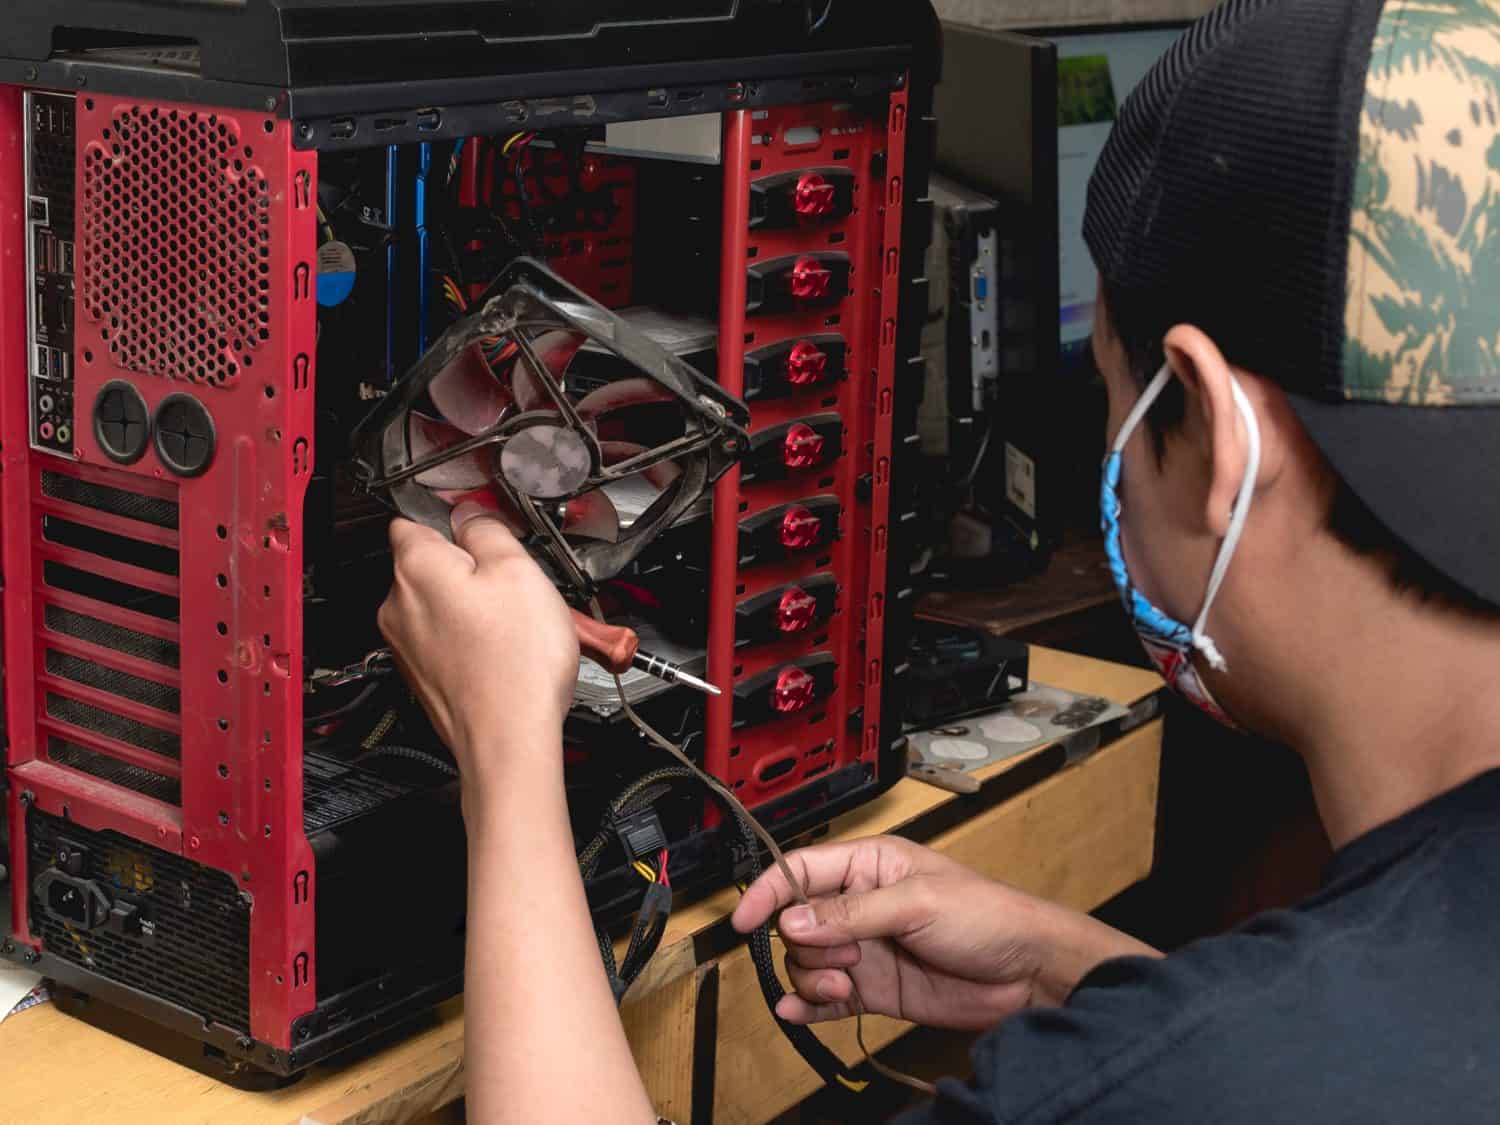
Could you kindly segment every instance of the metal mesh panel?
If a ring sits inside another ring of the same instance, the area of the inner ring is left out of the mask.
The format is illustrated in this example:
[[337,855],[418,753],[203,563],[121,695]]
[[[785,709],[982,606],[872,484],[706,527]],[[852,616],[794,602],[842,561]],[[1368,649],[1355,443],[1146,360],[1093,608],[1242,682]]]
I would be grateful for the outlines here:
[[108,486],[88,482],[50,470],[42,473],[41,484],[43,496],[143,522],[162,528],[176,530],[179,525],[179,505],[172,500],[128,492]]
[[48,914],[33,892],[29,897],[30,926],[49,953],[149,995],[156,996],[211,1021],[239,1031],[249,1032],[249,906],[231,876],[112,832],[91,832],[33,809],[26,815],[32,880],[50,867],[62,841],[87,850],[81,877],[95,881],[113,898],[123,897],[137,905],[150,930],[149,936],[125,936],[104,931],[80,932]]
[[70,611],[54,605],[47,605],[44,612],[45,626],[53,632],[172,668],[180,667],[180,651],[177,643]]
[[181,759],[181,741],[179,736],[94,707],[88,704],[49,692],[46,697],[46,713],[50,717],[87,731],[171,758]]
[[270,192],[266,178],[235,122],[208,112],[134,106],[120,109],[83,152],[81,305],[107,342],[115,365],[127,371],[219,386],[232,384],[270,333]]
[[178,780],[117,760],[62,739],[48,738],[47,756],[50,761],[110,783],[173,805],[181,805],[181,786]]
[[45,654],[45,667],[48,673],[165,712],[175,714],[180,712],[180,693],[176,688],[104,666],[92,661],[49,649]]
[[347,766],[333,760],[308,754],[304,760],[304,831],[309,835],[362,815],[406,795],[409,790],[359,769]]
[[43,563],[43,576],[45,584],[53,588],[127,609],[166,621],[175,622],[179,619],[179,604],[176,598],[142,589],[132,585],[86,572],[70,566],[48,560]]
[[53,516],[45,516],[42,521],[43,535],[47,541],[114,561],[175,577],[179,574],[178,554],[175,549],[117,535]]

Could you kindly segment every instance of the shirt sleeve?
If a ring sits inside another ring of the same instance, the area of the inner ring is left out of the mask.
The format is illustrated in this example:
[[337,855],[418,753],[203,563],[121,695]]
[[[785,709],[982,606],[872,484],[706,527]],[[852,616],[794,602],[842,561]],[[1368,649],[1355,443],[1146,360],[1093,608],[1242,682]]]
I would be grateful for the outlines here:
[[1011,1018],[984,1035],[972,1050],[973,1078],[969,1081],[942,1080],[937,1099],[899,1119],[905,1125],[973,1125],[977,1123],[1038,1123],[1074,1120],[1176,1122],[1181,1106],[1164,1096],[1192,1063],[1173,1047],[1190,1039],[1194,1030],[1216,1009],[1191,968],[1154,958],[1126,958],[1104,963],[1083,980],[1063,1008],[1031,1010]]

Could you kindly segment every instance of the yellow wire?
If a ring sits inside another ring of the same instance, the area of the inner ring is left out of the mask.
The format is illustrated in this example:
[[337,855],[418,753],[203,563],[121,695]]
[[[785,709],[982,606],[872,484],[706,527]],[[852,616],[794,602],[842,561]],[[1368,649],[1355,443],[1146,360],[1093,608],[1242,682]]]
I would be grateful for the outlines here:
[[835,1077],[838,1082],[845,1087],[855,1093],[863,1093],[868,1087],[869,1083],[866,1081],[850,1079],[843,1075],[836,1075]]

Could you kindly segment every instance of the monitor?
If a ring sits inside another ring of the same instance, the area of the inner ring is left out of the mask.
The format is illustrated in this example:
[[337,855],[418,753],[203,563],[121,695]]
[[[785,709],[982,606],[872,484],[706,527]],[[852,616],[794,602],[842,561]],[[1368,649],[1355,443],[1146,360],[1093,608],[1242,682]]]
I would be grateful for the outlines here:
[[1089,182],[1114,123],[1120,105],[1184,31],[1183,25],[1122,27],[1105,30],[1046,33],[1057,46],[1060,269],[1060,323],[1062,362],[1065,370],[1082,362],[1090,345],[1097,290],[1097,273],[1082,234]]

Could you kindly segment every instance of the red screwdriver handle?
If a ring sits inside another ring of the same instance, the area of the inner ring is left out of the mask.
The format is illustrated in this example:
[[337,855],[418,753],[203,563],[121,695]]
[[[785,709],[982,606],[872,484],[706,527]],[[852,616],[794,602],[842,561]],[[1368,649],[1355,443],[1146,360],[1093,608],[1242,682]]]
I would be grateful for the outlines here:
[[582,655],[606,670],[620,676],[632,668],[633,661],[640,647],[639,637],[634,631],[623,627],[606,625],[575,609],[573,613]]

